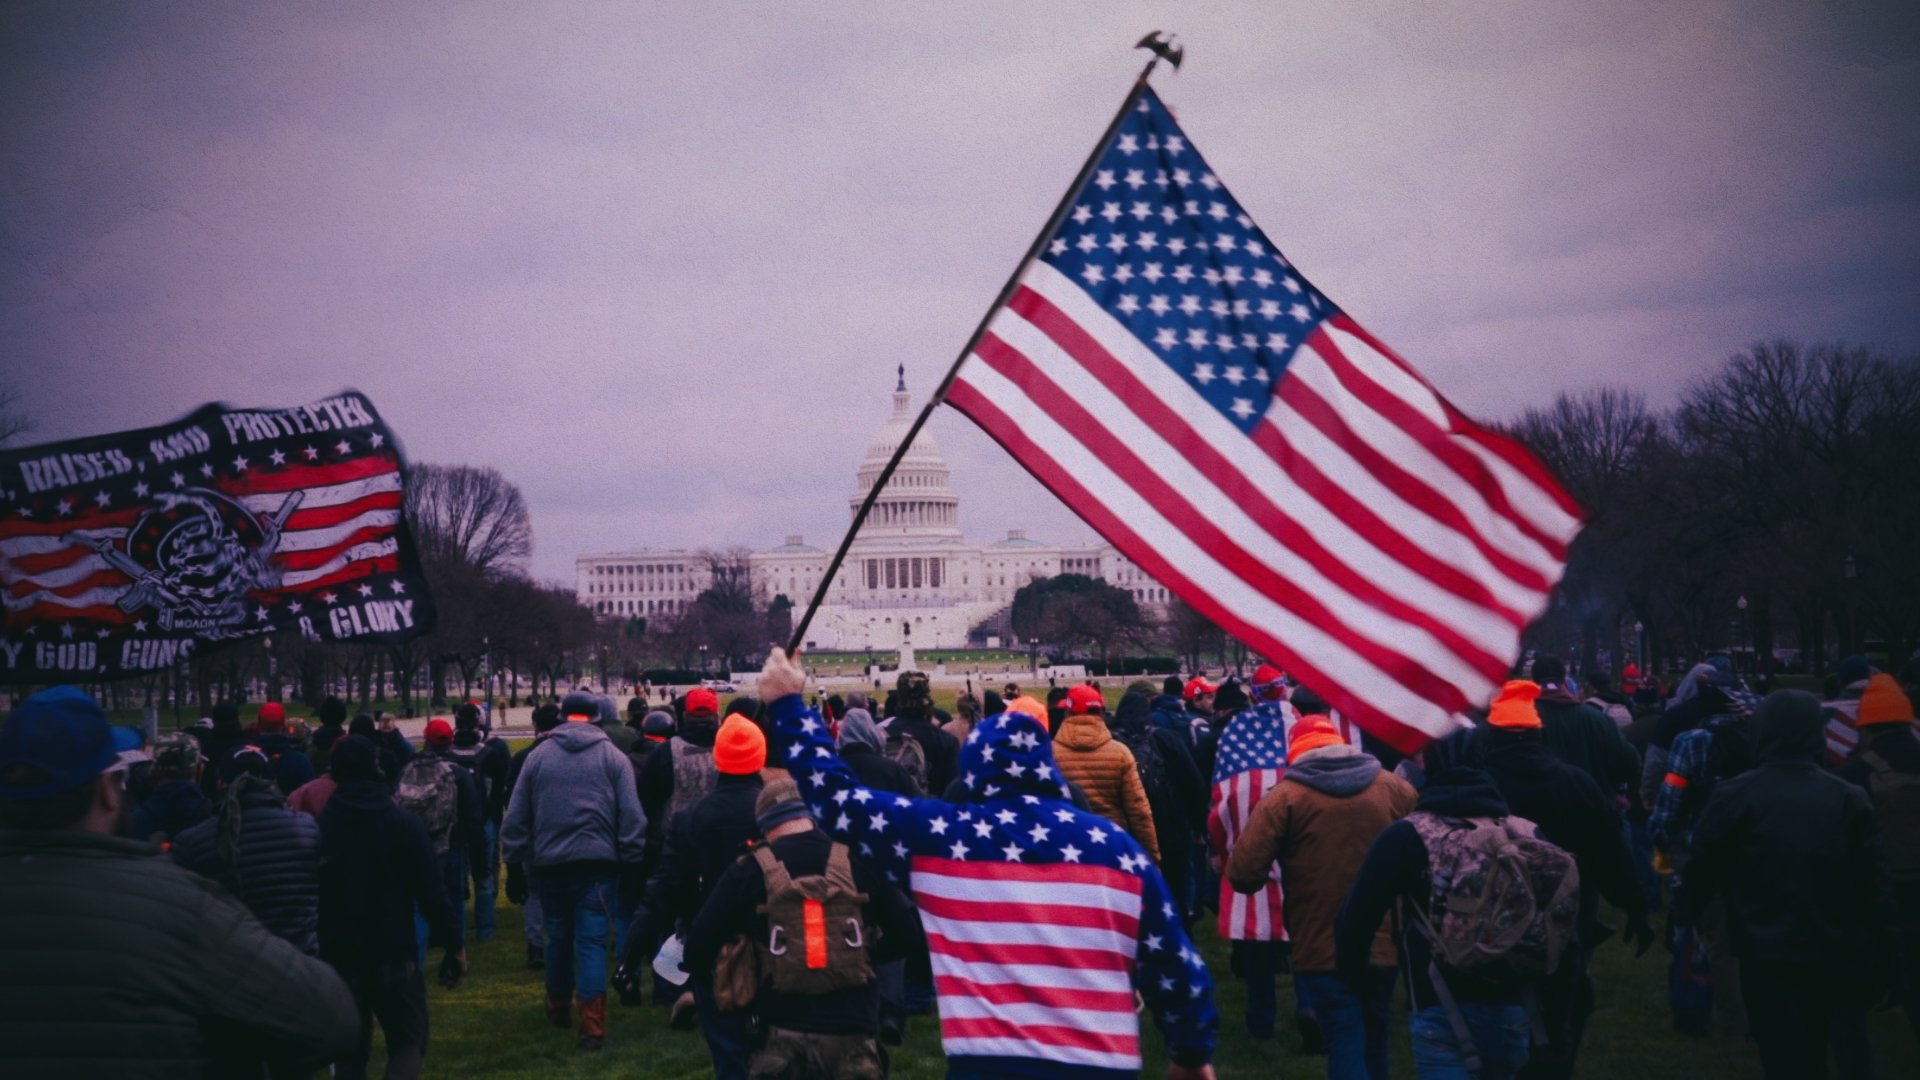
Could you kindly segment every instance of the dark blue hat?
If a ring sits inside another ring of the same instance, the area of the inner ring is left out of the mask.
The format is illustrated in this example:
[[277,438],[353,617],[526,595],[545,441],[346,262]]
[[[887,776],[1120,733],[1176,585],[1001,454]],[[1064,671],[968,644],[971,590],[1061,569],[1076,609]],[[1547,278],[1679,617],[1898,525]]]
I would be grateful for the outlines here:
[[55,796],[78,788],[113,768],[122,753],[136,749],[141,741],[137,731],[111,726],[97,702],[82,690],[70,685],[51,688],[28,697],[16,707],[0,730],[0,777],[18,766],[28,766],[48,776],[47,781],[30,788],[14,788],[0,782],[0,797],[18,800],[31,800]]

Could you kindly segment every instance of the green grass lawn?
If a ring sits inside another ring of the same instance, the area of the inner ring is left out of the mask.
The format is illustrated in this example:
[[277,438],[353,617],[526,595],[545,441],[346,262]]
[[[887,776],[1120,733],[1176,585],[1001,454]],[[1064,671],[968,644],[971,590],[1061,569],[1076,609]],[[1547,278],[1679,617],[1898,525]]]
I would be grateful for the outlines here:
[[[710,1059],[699,1033],[668,1030],[662,1008],[610,1006],[608,1048],[595,1055],[575,1050],[575,1032],[552,1029],[543,1020],[541,974],[526,969],[519,908],[502,902],[496,939],[470,945],[471,975],[457,990],[430,989],[432,1040],[425,1071],[431,1077],[624,1077],[661,1080],[712,1076]],[[1671,1032],[1665,1002],[1665,953],[1657,948],[1639,961],[1619,943],[1609,943],[1595,958],[1598,1004],[1583,1051],[1579,1076],[1636,1079],[1758,1076],[1758,1058],[1743,1040],[1724,1036],[1694,1041]],[[1302,1055],[1291,1019],[1291,988],[1283,975],[1281,1030],[1272,1042],[1254,1042],[1244,1033],[1244,987],[1228,973],[1226,950],[1207,922],[1197,934],[1217,979],[1223,1024],[1216,1064],[1222,1077],[1324,1077],[1324,1059]],[[1920,1076],[1920,1056],[1899,1014],[1885,1011],[1874,1016],[1875,1047],[1881,1076]],[[894,1076],[932,1079],[944,1075],[935,1019],[914,1018],[906,1045],[894,1052]],[[1403,1013],[1397,1007],[1393,1038],[1394,1076],[1412,1077]],[[1148,1024],[1146,1076],[1161,1075],[1166,1061],[1157,1035]]]

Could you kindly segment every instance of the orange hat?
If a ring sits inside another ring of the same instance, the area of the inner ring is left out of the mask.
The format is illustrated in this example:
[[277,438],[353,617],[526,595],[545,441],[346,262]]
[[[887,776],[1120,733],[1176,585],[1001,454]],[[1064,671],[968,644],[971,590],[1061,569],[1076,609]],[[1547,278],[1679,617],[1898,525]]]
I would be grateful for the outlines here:
[[1022,694],[1006,704],[1006,711],[1024,714],[1043,723],[1047,723],[1047,709],[1041,702],[1029,695]]
[[432,719],[424,728],[424,739],[427,745],[437,747],[451,746],[454,738],[454,731],[452,726],[446,719]]
[[1103,694],[1097,687],[1082,684],[1071,687],[1069,693],[1070,712],[1077,715],[1099,713],[1104,711],[1105,705]]
[[719,710],[717,694],[712,690],[704,688],[695,688],[686,694],[684,711],[688,715],[716,715]]
[[1288,758],[1289,763],[1297,761],[1308,752],[1330,746],[1345,745],[1346,741],[1337,731],[1329,718],[1323,715],[1312,714],[1303,716],[1297,721],[1289,733]]
[[729,775],[746,775],[759,772],[765,765],[767,754],[766,738],[759,727],[742,715],[733,714],[718,728],[713,746],[713,755],[718,773]]
[[1872,675],[1860,699],[1856,727],[1890,723],[1911,722],[1915,719],[1914,707],[1893,676],[1886,673]]
[[1510,730],[1539,729],[1542,723],[1534,702],[1540,695],[1542,689],[1537,683],[1527,680],[1512,680],[1503,684],[1492,701],[1488,722],[1493,727]]

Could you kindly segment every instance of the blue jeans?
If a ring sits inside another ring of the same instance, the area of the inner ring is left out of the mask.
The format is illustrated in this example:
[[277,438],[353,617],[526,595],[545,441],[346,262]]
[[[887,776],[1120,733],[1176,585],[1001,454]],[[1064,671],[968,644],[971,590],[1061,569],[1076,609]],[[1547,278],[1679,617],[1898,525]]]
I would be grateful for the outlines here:
[[[457,845],[437,860],[443,888],[446,892],[456,926],[461,927],[464,933],[467,863]],[[428,970],[427,962],[429,927],[424,915],[416,905],[415,912],[415,924],[417,943],[417,961],[422,971]]]
[[495,929],[500,866],[499,861],[498,827],[496,823],[489,821],[484,823],[487,863],[481,868],[474,892],[474,922],[475,936],[478,941],[488,941],[493,937]]
[[748,1080],[748,1068],[750,1053],[750,1038],[745,1014],[722,1012],[714,1001],[710,985],[695,980],[692,986],[701,1027],[712,1056],[716,1080]]
[[[1524,1006],[1462,1002],[1458,1004],[1483,1065],[1478,1080],[1510,1080],[1527,1063],[1532,1033]],[[1420,1080],[1469,1080],[1459,1044],[1445,1009],[1437,1005],[1418,1010],[1410,1019],[1412,1055]]]
[[523,932],[528,945],[544,948],[547,941],[544,920],[544,914],[539,891],[530,887],[526,902],[523,906]]
[[1242,976],[1247,985],[1246,1025],[1249,1032],[1261,1037],[1268,1037],[1273,1032],[1277,1018],[1277,981],[1281,943],[1276,941],[1233,941],[1230,946]]
[[618,884],[614,875],[536,875],[533,885],[540,895],[547,939],[545,978],[548,996],[556,1002],[576,992],[583,1004],[605,995],[608,970],[608,940],[618,919]]
[[1389,1074],[1388,1041],[1393,980],[1393,972],[1376,970],[1365,987],[1357,989],[1339,976],[1328,972],[1295,972],[1295,982],[1310,1002],[1313,1016],[1320,1028],[1328,1058],[1327,1073],[1330,1080],[1386,1080]]

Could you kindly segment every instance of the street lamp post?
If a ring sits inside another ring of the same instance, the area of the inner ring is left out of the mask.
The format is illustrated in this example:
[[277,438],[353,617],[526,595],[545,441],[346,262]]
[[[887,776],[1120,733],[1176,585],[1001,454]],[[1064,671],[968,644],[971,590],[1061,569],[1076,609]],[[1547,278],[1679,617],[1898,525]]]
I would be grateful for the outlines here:
[[[1751,652],[1751,643],[1747,620],[1748,599],[1742,594],[1737,598],[1736,605],[1738,613],[1736,620],[1738,624],[1739,645],[1741,652]],[[1758,668],[1753,658],[1749,657],[1749,672],[1757,672]]]
[[708,678],[707,655],[710,647],[707,644],[703,643],[698,646],[698,650],[700,654],[700,672],[702,679]]
[[1038,667],[1037,662],[1037,649],[1039,641],[1036,635],[1029,638],[1030,654],[1030,667],[1034,675],[1037,676]]
[[1637,619],[1634,624],[1636,663],[1640,670],[1643,678],[1647,677],[1646,664],[1644,652],[1644,624]]

